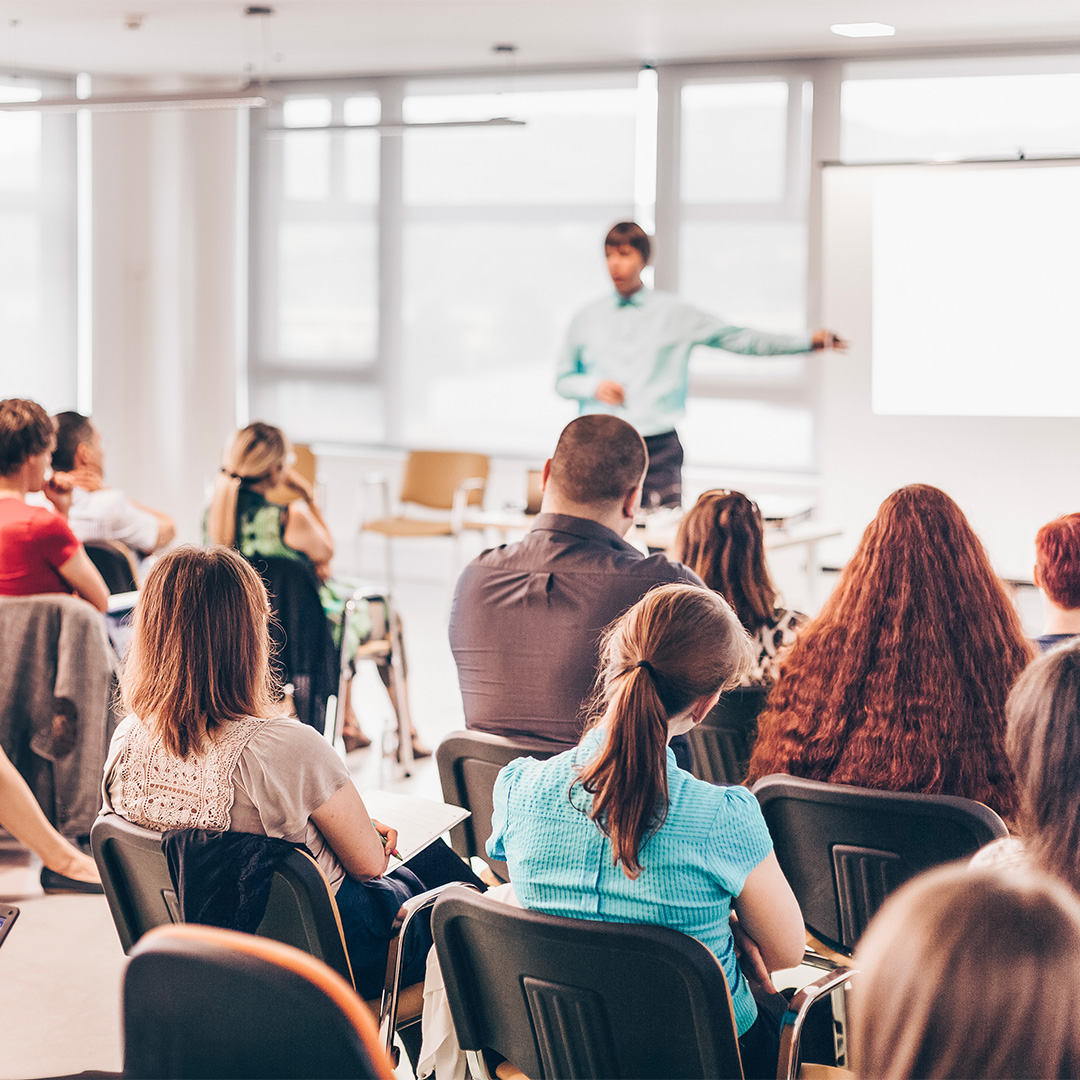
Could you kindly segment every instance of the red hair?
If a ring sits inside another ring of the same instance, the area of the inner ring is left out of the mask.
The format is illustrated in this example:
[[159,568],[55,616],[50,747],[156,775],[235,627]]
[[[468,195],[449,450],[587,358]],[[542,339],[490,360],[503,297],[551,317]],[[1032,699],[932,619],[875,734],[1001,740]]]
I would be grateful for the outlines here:
[[1052,602],[1062,608],[1070,610],[1080,608],[1080,513],[1072,513],[1058,518],[1041,527],[1036,538],[1036,569],[1040,585]]
[[945,493],[927,485],[911,485],[895,492],[884,501],[825,607],[798,639],[759,719],[759,736],[750,765],[750,780],[774,772],[888,790],[949,794],[983,801],[1008,818],[1017,810],[1017,788],[1005,751],[1005,702],[1011,687],[1033,655],[1015,608],[963,513]]

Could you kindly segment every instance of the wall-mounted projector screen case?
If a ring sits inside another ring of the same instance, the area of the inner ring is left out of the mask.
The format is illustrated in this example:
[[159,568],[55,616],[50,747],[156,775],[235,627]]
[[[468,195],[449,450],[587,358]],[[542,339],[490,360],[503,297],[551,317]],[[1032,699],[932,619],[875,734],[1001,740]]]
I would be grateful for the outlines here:
[[872,176],[872,410],[879,415],[1011,416],[1080,416],[1080,165],[1003,164],[876,168],[865,171]]

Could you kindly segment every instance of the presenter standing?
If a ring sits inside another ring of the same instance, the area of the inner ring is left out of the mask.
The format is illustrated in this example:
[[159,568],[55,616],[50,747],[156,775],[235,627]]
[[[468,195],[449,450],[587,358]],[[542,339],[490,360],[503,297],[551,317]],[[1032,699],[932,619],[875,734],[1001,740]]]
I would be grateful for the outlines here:
[[674,425],[684,415],[688,390],[688,366],[691,350],[699,345],[753,356],[796,354],[828,348],[846,349],[846,343],[830,331],[819,330],[808,336],[776,335],[731,325],[721,318],[700,311],[673,295],[645,288],[640,277],[651,256],[650,238],[637,223],[625,222],[614,225],[603,242],[607,264],[616,295],[595,301],[578,312],[572,320],[556,377],[556,390],[561,396],[579,401],[581,413],[604,412],[619,416],[635,426],[645,439],[650,459],[642,499],[644,507],[677,506],[681,504],[681,471],[684,452]]

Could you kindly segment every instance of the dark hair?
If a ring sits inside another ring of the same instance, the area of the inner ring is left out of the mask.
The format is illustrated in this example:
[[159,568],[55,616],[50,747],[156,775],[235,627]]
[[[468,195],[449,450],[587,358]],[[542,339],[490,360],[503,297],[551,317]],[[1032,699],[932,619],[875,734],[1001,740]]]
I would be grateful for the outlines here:
[[751,633],[773,623],[778,595],[766,566],[761,515],[755,503],[742,493],[722,490],[704,492],[680,523],[673,552],[675,557],[699,575],[708,587],[721,594],[733,608],[745,628]]
[[919,876],[888,899],[859,942],[853,963],[859,974],[852,980],[849,1042],[854,1073],[861,1080],[939,1080],[958,1078],[1009,1080],[1018,1077],[1068,1078],[1080,1076],[1080,902],[1062,883],[1040,872],[974,871],[966,864],[954,864]]
[[1058,518],[1041,527],[1036,538],[1036,566],[1040,584],[1052,602],[1062,608],[1070,610],[1080,608],[1080,513],[1072,513]]
[[750,780],[773,772],[889,790],[955,795],[985,802],[1008,819],[1016,811],[1016,785],[1005,752],[1005,704],[1010,688],[1033,655],[1014,605],[962,511],[943,491],[927,485],[910,485],[885,499],[826,604],[797,640],[759,718],[759,734],[750,765]]
[[696,700],[737,684],[751,664],[753,653],[749,638],[726,602],[714,592],[692,585],[674,584],[655,588],[607,629],[601,644],[600,697],[589,728],[604,723],[607,732],[601,749],[583,768],[577,781],[593,796],[591,815],[611,841],[614,860],[631,879],[640,873],[639,849],[648,832],[663,824],[668,804],[666,753],[669,720],[683,712]]
[[582,505],[612,503],[625,497],[627,492],[642,482],[648,459],[644,441],[636,429],[622,419],[606,414],[589,414],[573,420],[562,432],[552,457],[549,481],[563,497]]
[[1067,882],[1080,894],[1080,642],[1060,647],[1036,659],[1019,678],[1008,699],[1006,749],[1016,775],[1020,794],[1020,822],[1027,852],[1044,869]]
[[266,589],[259,574],[235,551],[220,545],[202,549],[186,546],[162,556],[147,575],[135,611],[134,633],[125,660],[120,689],[124,705],[159,736],[167,750],[180,758],[200,749],[203,737],[225,722],[250,716],[269,717],[278,712],[276,686],[270,669],[269,606]]
[[642,255],[643,263],[647,265],[651,256],[651,242],[647,233],[636,222],[620,222],[613,226],[606,235],[604,243],[605,250],[611,247],[617,247],[628,245],[635,249]]
[[90,441],[93,437],[94,431],[91,421],[86,417],[76,411],[67,411],[56,414],[54,418],[56,429],[56,446],[52,455],[52,468],[65,473],[75,468],[75,455],[79,446]]
[[18,471],[29,458],[49,450],[54,444],[55,436],[53,422],[43,408],[34,401],[26,399],[5,399],[0,402],[0,476],[7,477]]

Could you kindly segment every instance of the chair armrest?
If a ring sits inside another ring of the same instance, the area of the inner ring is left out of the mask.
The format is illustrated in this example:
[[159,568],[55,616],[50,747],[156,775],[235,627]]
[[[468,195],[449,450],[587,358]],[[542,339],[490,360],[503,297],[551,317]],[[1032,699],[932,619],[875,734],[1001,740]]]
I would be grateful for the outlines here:
[[380,1006],[379,1027],[380,1040],[396,1067],[398,1056],[395,1052],[393,1042],[404,959],[403,941],[409,926],[417,914],[433,906],[438,897],[448,888],[459,887],[475,889],[474,885],[464,882],[450,882],[410,898],[400,907],[392,925],[386,972]]
[[468,503],[469,494],[473,491],[483,491],[486,485],[485,478],[473,477],[463,481],[454,491],[451,513],[451,527],[454,534],[460,533],[464,526],[464,518]]
[[777,1080],[796,1080],[798,1068],[798,1057],[802,1032],[808,1012],[813,1004],[845,984],[858,971],[848,967],[837,967],[801,989],[793,997],[781,1022],[780,1033],[780,1051],[777,1069]]

